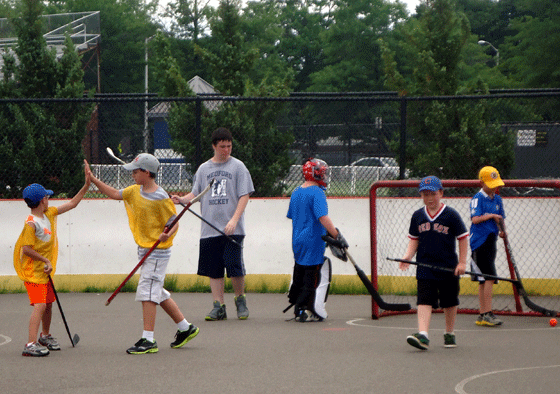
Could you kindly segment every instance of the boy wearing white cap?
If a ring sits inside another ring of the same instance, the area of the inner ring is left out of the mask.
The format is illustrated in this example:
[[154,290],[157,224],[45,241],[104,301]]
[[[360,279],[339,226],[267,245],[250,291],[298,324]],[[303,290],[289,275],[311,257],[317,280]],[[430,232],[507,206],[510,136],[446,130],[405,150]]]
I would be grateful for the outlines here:
[[[502,199],[496,192],[498,188],[505,185],[495,167],[487,166],[480,169],[479,178],[482,188],[473,198],[470,205],[470,214],[472,223],[470,231],[470,244],[472,255],[471,268],[473,272],[497,276],[495,265],[497,236],[503,237],[505,235],[498,229],[498,221],[503,220],[505,215]],[[472,275],[472,280],[479,282],[479,315],[475,323],[478,325],[491,327],[501,325],[502,321],[495,317],[492,311],[492,296],[493,286],[496,281],[487,279],[481,276]]]
[[121,190],[116,189],[104,183],[92,175],[86,161],[86,169],[91,175],[91,180],[99,189],[103,193],[112,199],[124,201],[133,237],[138,246],[138,259],[141,260],[157,241],[160,241],[158,245],[143,263],[137,288],[135,300],[142,302],[143,320],[143,331],[141,339],[127,350],[127,354],[142,354],[158,352],[158,347],[154,337],[156,311],[159,304],[178,326],[174,341],[169,345],[173,348],[180,348],[199,334],[199,328],[188,322],[168,291],[163,286],[167,266],[170,258],[172,242],[178,228],[178,222],[167,232],[163,231],[176,217],[175,206],[166,191],[157,184],[155,179],[160,163],[153,155],[146,153],[141,153],[130,163],[122,166],[126,169],[132,171],[132,176],[136,184]]
[[[19,278],[24,282],[33,311],[29,320],[28,341],[21,355],[38,357],[47,356],[50,350],[60,350],[60,346],[50,333],[50,327],[52,315],[52,303],[56,301],[54,290],[49,281],[49,275],[54,275],[58,256],[57,216],[75,208],[79,203],[89,188],[90,180],[87,171],[85,177],[85,184],[71,200],[56,207],[49,207],[49,197],[53,195],[53,191],[45,189],[42,185],[35,183],[28,186],[23,190],[23,197],[31,212],[27,217],[22,231],[15,245],[13,259],[14,267]],[[38,341],[39,328],[42,322],[42,328]]]

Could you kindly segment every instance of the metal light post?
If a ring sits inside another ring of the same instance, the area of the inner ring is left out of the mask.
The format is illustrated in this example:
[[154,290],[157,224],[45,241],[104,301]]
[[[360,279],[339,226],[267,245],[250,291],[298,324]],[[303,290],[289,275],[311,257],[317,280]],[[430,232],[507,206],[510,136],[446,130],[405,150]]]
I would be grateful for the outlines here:
[[144,119],[144,152],[148,152],[149,139],[148,118],[148,76],[149,72],[148,61],[148,45],[149,41],[155,37],[154,35],[145,39],[145,92]]
[[493,49],[494,53],[495,51],[496,62],[496,66],[500,65],[499,64],[499,50],[493,46],[490,42],[483,40],[479,40],[478,43],[479,45],[484,46],[488,46]]

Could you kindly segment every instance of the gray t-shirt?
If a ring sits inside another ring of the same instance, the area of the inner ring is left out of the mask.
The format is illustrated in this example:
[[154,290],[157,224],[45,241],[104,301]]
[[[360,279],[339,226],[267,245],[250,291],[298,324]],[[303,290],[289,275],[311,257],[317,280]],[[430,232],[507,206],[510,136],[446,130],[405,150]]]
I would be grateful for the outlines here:
[[[242,161],[230,156],[227,162],[223,163],[215,163],[209,160],[200,165],[194,177],[192,193],[197,196],[208,184],[213,178],[216,181],[210,191],[204,196],[200,202],[201,206],[201,213],[204,218],[222,231],[234,214],[241,196],[254,193],[254,188],[251,176],[248,170]],[[201,226],[201,238],[215,237],[221,234],[202,221]],[[240,218],[233,235],[245,235],[244,213]]]

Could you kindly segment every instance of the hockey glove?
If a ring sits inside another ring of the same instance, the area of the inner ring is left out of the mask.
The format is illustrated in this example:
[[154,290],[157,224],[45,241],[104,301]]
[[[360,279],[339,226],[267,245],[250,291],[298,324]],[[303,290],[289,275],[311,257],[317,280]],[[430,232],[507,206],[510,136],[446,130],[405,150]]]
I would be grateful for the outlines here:
[[336,239],[328,234],[321,237],[326,242],[330,249],[332,254],[339,259],[343,261],[347,261],[347,256],[345,250],[349,246],[347,242],[338,229],[338,235]]

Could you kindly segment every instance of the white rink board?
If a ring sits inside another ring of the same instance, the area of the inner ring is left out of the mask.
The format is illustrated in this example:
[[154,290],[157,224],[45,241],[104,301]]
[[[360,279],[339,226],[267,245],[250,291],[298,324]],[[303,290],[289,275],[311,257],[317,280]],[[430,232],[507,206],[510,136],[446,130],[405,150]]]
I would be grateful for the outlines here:
[[[96,199],[82,201],[76,208],[58,217],[59,256],[56,274],[128,274],[137,263],[136,247],[129,228],[123,201]],[[261,199],[250,199],[245,215],[247,234],[244,245],[244,260],[248,274],[291,274],[293,269],[293,256],[291,248],[291,221],[286,216],[289,203],[288,198]],[[358,263],[368,274],[370,263],[369,230],[369,204],[366,198],[353,199],[329,199],[329,213],[335,224],[345,236]],[[196,274],[198,262],[200,227],[202,221],[187,211],[181,219],[179,231],[175,239],[167,274]],[[0,250],[0,275],[15,275],[13,264],[13,251],[29,209],[22,200],[10,201],[0,201],[0,239],[2,243]],[[351,264],[333,258],[333,274],[356,274]],[[65,200],[50,200],[51,205],[61,205]],[[192,209],[200,215],[199,205],[195,204]],[[178,213],[183,207],[177,206]]]

